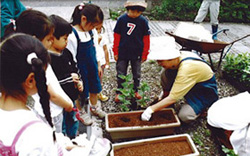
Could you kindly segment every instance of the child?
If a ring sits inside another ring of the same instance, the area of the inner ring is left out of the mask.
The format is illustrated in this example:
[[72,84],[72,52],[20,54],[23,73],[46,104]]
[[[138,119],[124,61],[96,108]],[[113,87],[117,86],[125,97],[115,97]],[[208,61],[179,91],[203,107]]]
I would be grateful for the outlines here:
[[99,6],[92,4],[80,4],[75,7],[72,17],[73,33],[69,34],[68,43],[67,47],[72,54],[74,59],[77,63],[77,65],[84,83],[84,97],[86,98],[90,97],[90,109],[93,114],[101,118],[104,118],[106,113],[101,109],[101,105],[98,102],[98,93],[100,93],[102,88],[98,74],[98,69],[96,57],[96,53],[92,37],[92,32],[91,30],[100,25],[102,25],[103,19],[103,13]]
[[[57,134],[52,128],[54,127],[52,121],[50,111],[49,93],[47,91],[45,71],[49,61],[49,56],[46,50],[40,41],[30,35],[20,34],[16,34],[3,41],[0,47],[1,51],[0,71],[1,79],[0,86],[2,90],[2,95],[0,98],[0,122],[1,126],[0,131],[0,155],[4,156],[17,155],[21,156],[34,155],[53,156],[70,155],[74,156],[83,155],[95,155],[108,155],[110,148],[110,141],[104,138],[93,138],[92,143],[82,136],[74,140],[75,145],[66,137],[61,134]],[[41,106],[48,124],[45,124],[26,104],[28,97],[38,92],[41,98]]]
[[[109,55],[107,46],[108,42],[105,32],[105,29],[102,25],[93,30],[94,34],[94,38],[95,42],[97,55],[98,67],[102,68],[101,69],[99,73],[99,77],[102,85],[102,77],[104,73],[104,69],[107,68],[109,68]],[[101,92],[98,95],[99,100],[100,100],[104,102],[110,99]]]
[[[75,108],[75,102],[78,98],[79,92],[83,92],[83,86],[82,82],[79,77],[78,70],[72,56],[71,52],[67,49],[65,49],[67,44],[68,35],[72,32],[72,28],[70,24],[65,20],[59,16],[55,15],[52,15],[49,17],[55,27],[54,36],[54,41],[52,46],[49,50],[49,51],[51,58],[51,66],[57,77],[61,86],[73,102]],[[71,111],[73,112],[64,112],[63,129],[63,133],[67,135],[69,138],[73,138],[77,135],[78,127],[78,121],[75,116],[77,112]],[[93,123],[89,116],[85,113],[87,115],[82,121],[85,125],[89,125]]]
[[[50,114],[49,97],[47,90],[45,74],[44,70],[49,60],[49,57],[47,51],[43,46],[40,41],[28,35],[20,34],[15,34],[1,43],[1,66],[0,70],[1,80],[0,84],[2,93],[0,100],[0,122],[1,126],[0,131],[0,144],[7,146],[11,145],[18,131],[23,127],[27,127],[17,141],[13,152],[18,153],[18,155],[37,155],[37,151],[41,155],[58,155],[56,144],[54,143],[55,137],[53,139],[53,133],[52,129],[53,125]],[[27,98],[36,93],[37,91],[41,98],[41,105],[48,125],[42,122],[26,104]],[[1,155],[4,149],[1,145],[0,152]],[[32,125],[27,126],[27,122]],[[8,155],[15,154],[13,153]]]
[[1,40],[4,35],[5,30],[5,26],[6,26],[14,20],[25,10],[26,10],[25,6],[19,1],[21,0],[1,0]]
[[[45,14],[39,11],[33,10],[27,10],[23,12],[22,12],[20,16],[17,18],[15,27],[12,22],[6,29],[12,30],[14,26],[15,28],[16,26],[16,31],[13,30],[12,32],[22,32],[33,36],[39,39],[43,44],[46,49],[50,48],[52,44],[53,40],[53,38],[54,26]],[[56,128],[56,132],[62,132],[62,126],[63,116],[62,111],[63,113],[63,107],[68,112],[72,111],[73,107],[73,103],[70,99],[62,89],[50,65],[49,64],[46,70],[46,75],[48,87],[48,91],[50,95],[51,115],[53,119],[53,124],[54,124]],[[31,97],[35,100],[34,104],[34,108],[45,122],[46,122],[45,118],[45,115],[42,110],[39,100],[40,99],[38,94],[36,94]],[[8,35],[10,34],[6,34],[4,35]],[[12,31],[7,31],[10,32]]]
[[[127,13],[118,18],[118,20],[114,29],[114,42],[113,46],[114,58],[117,62],[116,64],[118,88],[122,88],[123,80],[118,75],[126,75],[129,62],[130,62],[132,68],[133,78],[134,82],[135,98],[141,99],[141,95],[138,92],[138,88],[140,84],[141,70],[141,63],[146,61],[148,53],[150,43],[150,39],[149,37],[150,33],[149,29],[148,22],[141,14],[146,8],[148,4],[143,1],[127,1],[125,4],[125,8],[127,9]],[[119,97],[119,93],[118,91],[115,98],[115,102],[120,102]]]

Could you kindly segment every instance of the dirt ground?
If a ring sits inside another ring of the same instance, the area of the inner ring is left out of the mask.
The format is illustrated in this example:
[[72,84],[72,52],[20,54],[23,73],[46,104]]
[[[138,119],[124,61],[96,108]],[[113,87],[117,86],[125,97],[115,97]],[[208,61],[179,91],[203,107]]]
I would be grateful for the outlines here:
[[[185,133],[189,134],[192,138],[201,156],[220,156],[224,154],[221,151],[221,146],[215,137],[211,133],[207,126],[206,116],[200,117],[195,121],[189,124],[182,124],[179,128],[175,129],[175,134],[181,134]],[[152,61],[148,61],[142,64],[142,76],[141,81],[147,82],[151,90],[146,94],[150,97],[151,101],[148,102],[148,104],[152,102],[154,98],[158,96],[161,91],[160,82],[160,74],[162,69],[156,62]],[[115,90],[117,86],[116,81],[116,76],[115,63],[110,64],[110,69],[106,69],[104,74],[103,83],[103,90],[104,94],[110,97],[109,101],[102,104],[104,111],[109,112],[120,112],[119,104],[115,104],[114,100],[115,94]],[[240,93],[224,79],[223,79],[219,71],[216,74],[217,84],[218,86],[219,98],[235,95],[235,94]],[[174,107],[177,113],[183,100],[176,103]],[[109,134],[104,131],[104,137],[110,138]],[[127,141],[125,140],[121,140],[116,142]],[[103,125],[103,129],[105,129],[104,124]],[[131,72],[130,70],[129,68],[129,72]]]

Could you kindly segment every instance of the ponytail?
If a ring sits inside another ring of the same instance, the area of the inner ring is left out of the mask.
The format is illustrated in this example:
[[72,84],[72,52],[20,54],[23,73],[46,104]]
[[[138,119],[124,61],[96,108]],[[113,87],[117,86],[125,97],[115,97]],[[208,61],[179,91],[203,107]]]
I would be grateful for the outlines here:
[[[53,129],[54,130],[54,126],[52,122],[49,100],[50,98],[50,96],[47,90],[46,80],[44,68],[43,70],[43,63],[41,59],[37,58],[36,53],[32,52],[34,53],[30,53],[27,57],[27,62],[32,65],[32,70],[35,74],[36,85],[38,92],[38,93],[40,97],[40,102],[42,106],[43,110],[43,112],[47,121],[49,124]],[[54,142],[56,139],[55,134],[55,130],[54,132],[53,130],[53,134]]]
[[[1,80],[0,85],[1,91],[5,93],[7,96],[11,96],[17,98],[25,96],[26,98],[27,94],[22,85],[26,80],[28,75],[33,72],[35,77],[37,90],[40,97],[40,102],[46,119],[49,125],[53,128],[52,118],[51,118],[49,101],[50,97],[47,89],[45,73],[44,67],[49,63],[50,59],[49,55],[47,51],[41,42],[37,39],[29,35],[19,33],[15,33],[17,34],[12,35],[4,40],[1,44],[0,51],[1,56],[0,59],[0,70]],[[54,140],[56,140],[55,136],[55,132],[53,132],[53,136]]]

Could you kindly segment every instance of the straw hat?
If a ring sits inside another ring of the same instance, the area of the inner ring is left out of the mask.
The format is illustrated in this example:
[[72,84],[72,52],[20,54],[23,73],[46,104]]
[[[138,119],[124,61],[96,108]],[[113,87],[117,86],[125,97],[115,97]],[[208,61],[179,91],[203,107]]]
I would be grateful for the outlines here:
[[165,36],[162,36],[158,37],[151,37],[150,41],[151,43],[150,47],[150,52],[148,56],[148,60],[168,60],[176,58],[180,56],[180,49],[176,46],[175,39],[173,37]]
[[124,5],[125,8],[131,6],[138,6],[142,7],[146,9],[147,7],[147,3],[145,1],[139,0],[128,0]]

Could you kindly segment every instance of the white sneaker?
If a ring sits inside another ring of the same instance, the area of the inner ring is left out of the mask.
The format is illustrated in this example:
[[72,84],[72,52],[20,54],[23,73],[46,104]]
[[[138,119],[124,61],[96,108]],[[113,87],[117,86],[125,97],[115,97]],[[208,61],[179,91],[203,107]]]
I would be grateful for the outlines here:
[[91,105],[90,106],[90,110],[92,114],[99,117],[100,118],[104,118],[106,114],[101,108],[101,105],[99,101],[98,101],[96,105],[95,106]]
[[80,113],[80,120],[84,125],[88,126],[92,124],[93,122],[93,121],[86,111],[84,109],[78,113]]

